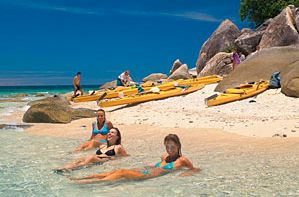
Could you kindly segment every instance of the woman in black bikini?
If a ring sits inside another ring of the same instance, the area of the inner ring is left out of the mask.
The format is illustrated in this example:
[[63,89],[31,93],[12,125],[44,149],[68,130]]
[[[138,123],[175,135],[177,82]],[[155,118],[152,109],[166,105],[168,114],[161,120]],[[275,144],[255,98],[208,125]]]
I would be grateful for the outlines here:
[[94,154],[86,157],[80,158],[60,168],[56,169],[56,171],[72,170],[77,168],[79,167],[86,166],[90,165],[94,163],[101,163],[109,160],[114,158],[116,156],[128,156],[124,148],[121,144],[121,135],[119,129],[113,127],[113,128],[109,130],[108,134],[106,139],[107,143],[106,145],[101,145],[99,150]]

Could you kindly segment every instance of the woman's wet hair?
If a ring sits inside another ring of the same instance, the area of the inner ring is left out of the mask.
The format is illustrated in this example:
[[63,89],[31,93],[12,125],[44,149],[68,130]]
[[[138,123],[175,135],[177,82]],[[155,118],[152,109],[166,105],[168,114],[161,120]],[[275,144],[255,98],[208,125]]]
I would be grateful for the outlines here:
[[[121,134],[119,129],[115,127],[113,127],[109,130],[112,130],[113,129],[117,131],[117,134],[118,138],[115,143],[115,144],[112,145],[120,145],[121,143]],[[107,145],[108,147],[111,146],[109,143],[108,139],[107,141]]]
[[164,139],[164,144],[165,146],[167,142],[171,141],[175,143],[179,148],[178,149],[178,156],[175,158],[169,158],[169,155],[166,159],[166,162],[169,163],[176,160],[177,159],[182,156],[181,149],[181,143],[179,137],[175,134],[168,134]]

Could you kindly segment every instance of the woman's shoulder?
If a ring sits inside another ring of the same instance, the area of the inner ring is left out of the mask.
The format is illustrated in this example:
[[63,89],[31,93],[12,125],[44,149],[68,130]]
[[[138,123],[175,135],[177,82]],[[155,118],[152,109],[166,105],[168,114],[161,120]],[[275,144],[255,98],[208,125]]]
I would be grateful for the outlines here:
[[103,144],[99,146],[99,149],[102,149],[107,148],[107,145]]
[[161,155],[161,159],[164,160],[167,158],[168,154],[166,152]]
[[110,120],[106,120],[105,123],[109,126],[113,125],[111,121]]
[[114,145],[114,148],[123,148],[122,144],[116,144],[118,145]]
[[107,125],[108,124],[112,124],[113,123],[109,120],[106,120]]
[[183,156],[181,156],[176,160],[179,162],[185,163],[183,162],[188,161],[190,160],[186,157],[182,155]]
[[120,155],[127,156],[129,155],[127,154],[125,149],[120,143],[119,145],[115,145],[114,148],[115,152]]

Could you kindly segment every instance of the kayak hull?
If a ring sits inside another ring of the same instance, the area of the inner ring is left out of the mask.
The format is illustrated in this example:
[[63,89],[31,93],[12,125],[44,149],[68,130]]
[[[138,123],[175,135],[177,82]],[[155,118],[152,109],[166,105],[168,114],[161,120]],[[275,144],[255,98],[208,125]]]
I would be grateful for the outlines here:
[[253,84],[240,85],[240,87],[232,88],[227,89],[224,93],[207,99],[206,102],[207,106],[214,106],[223,104],[231,102],[248,98],[259,94],[263,92],[268,89],[269,83],[268,81],[262,81],[264,82],[260,82]]
[[131,104],[145,102],[155,100],[163,99],[171,97],[183,95],[191,93],[201,89],[205,86],[203,85],[198,85],[200,86],[195,86],[191,87],[184,89],[186,88],[177,87],[169,90],[157,92],[158,93],[149,93],[133,95],[122,98],[119,98],[107,100],[103,100],[98,103],[100,107],[107,107],[121,105],[127,104]]

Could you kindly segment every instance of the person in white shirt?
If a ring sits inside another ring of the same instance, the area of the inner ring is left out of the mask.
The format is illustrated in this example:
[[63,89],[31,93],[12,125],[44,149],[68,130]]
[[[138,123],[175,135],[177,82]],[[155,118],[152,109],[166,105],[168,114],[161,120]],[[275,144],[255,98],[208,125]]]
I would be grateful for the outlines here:
[[129,86],[132,81],[132,79],[129,74],[130,74],[129,70],[127,70],[125,71],[118,76],[117,81],[117,86],[125,86],[125,87]]

